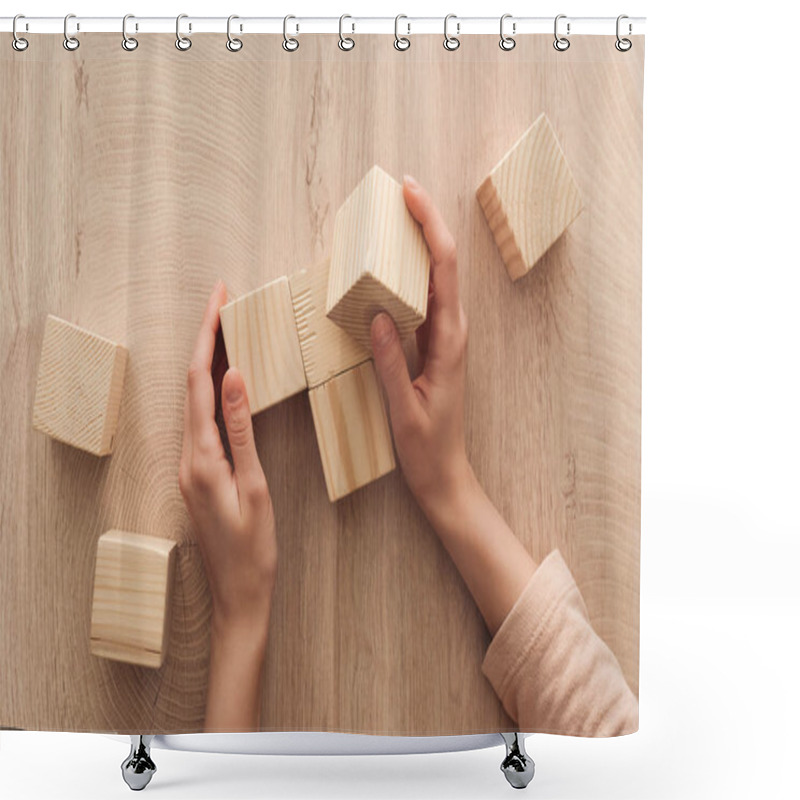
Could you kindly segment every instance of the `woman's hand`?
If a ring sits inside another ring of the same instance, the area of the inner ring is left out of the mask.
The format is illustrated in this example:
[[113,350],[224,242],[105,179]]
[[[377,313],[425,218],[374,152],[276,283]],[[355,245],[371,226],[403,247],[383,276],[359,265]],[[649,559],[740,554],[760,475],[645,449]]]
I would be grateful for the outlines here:
[[458,568],[492,634],[496,632],[536,569],[536,564],[484,492],[471,467],[466,454],[464,430],[464,405],[467,337],[467,321],[459,299],[455,242],[431,198],[415,180],[406,177],[403,188],[406,204],[413,217],[421,224],[431,257],[431,275],[427,321],[416,333],[423,372],[412,383],[395,325],[386,313],[377,314],[372,324],[372,344],[376,367],[387,393],[396,449],[407,483]]
[[205,730],[251,730],[257,725],[260,669],[263,661],[277,561],[277,548],[273,510],[267,483],[257,455],[247,395],[241,374],[233,367],[225,373],[221,388],[222,410],[234,467],[228,462],[215,419],[215,390],[212,366],[220,310],[227,293],[221,281],[214,287],[206,309],[189,369],[185,409],[183,447],[179,471],[179,486],[193,523],[212,598],[211,662]]
[[386,313],[379,313],[372,322],[372,344],[376,367],[387,392],[397,453],[408,485],[429,518],[446,503],[450,503],[468,480],[471,472],[466,454],[464,432],[464,396],[467,336],[467,319],[459,299],[456,248],[454,239],[429,195],[414,179],[406,176],[403,187],[406,204],[413,217],[420,223],[430,251],[431,267],[427,320],[416,333],[422,373],[412,382],[395,325]]

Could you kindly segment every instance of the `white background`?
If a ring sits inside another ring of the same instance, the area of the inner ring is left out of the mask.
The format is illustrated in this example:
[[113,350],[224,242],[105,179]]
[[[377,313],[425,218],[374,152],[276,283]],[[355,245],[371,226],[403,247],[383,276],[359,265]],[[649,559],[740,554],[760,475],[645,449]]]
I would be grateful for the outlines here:
[[[800,20],[797,4],[647,3],[624,5],[570,1],[568,7],[550,3],[412,2],[389,6],[374,0],[343,6],[294,0],[288,5],[240,2],[234,7],[196,0],[192,6],[141,0],[136,7],[85,0],[81,6],[30,0],[17,10],[30,16],[135,14],[156,17],[188,11],[196,15],[386,15],[530,15],[615,16],[620,13],[648,16],[645,80],[645,132],[643,450],[641,626],[641,731],[634,736],[600,742],[537,735],[528,741],[538,772],[527,793],[538,798],[798,798],[798,750],[800,619],[798,498],[800,290],[798,246],[798,68],[795,52]],[[503,753],[499,749],[447,755],[329,758],[252,757],[153,752],[159,769],[147,793],[163,798],[509,797],[511,792],[498,768]],[[5,798],[128,797],[118,769],[128,747],[100,736],[2,732],[0,744],[0,793]]]

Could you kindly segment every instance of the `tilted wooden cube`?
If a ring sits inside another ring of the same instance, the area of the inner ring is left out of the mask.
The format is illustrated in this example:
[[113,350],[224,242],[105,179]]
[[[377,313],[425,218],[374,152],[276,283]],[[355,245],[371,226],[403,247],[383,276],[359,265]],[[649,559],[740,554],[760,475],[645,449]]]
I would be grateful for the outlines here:
[[98,456],[103,456],[111,453],[118,419],[128,351],[122,346],[49,314],[46,321],[38,372],[33,412],[33,427],[58,440]]
[[237,367],[242,373],[252,414],[259,412],[305,389],[307,385],[290,292],[288,278],[284,276],[227,304],[220,309],[220,318],[229,365]]
[[402,338],[416,329],[426,319],[429,281],[430,255],[420,227],[406,207],[401,185],[375,165],[338,210],[335,220],[326,308],[327,316],[339,325],[364,347],[371,349],[370,332],[372,319],[378,311],[385,310],[391,315]]
[[369,359],[370,351],[361,345],[344,330],[328,319],[325,313],[330,259],[326,258],[315,266],[290,276],[289,283],[307,383],[311,389]]
[[156,537],[111,529],[98,539],[95,571],[91,623],[91,652],[97,656],[158,669],[163,663],[167,649],[169,612],[173,579],[176,542]]
[[373,362],[368,361],[310,390],[309,397],[329,500],[333,502],[395,469],[395,460],[390,429]]
[[547,117],[543,112],[493,170],[477,190],[477,197],[482,207],[510,277],[515,280],[525,275],[577,217],[583,207],[580,193],[564,154]]

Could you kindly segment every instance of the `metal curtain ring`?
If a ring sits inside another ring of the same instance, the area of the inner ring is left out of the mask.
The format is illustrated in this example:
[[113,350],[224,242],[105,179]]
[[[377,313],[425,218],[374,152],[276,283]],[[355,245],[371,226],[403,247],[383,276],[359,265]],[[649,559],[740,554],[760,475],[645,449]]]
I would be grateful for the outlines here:
[[[628,15],[621,15],[617,17],[616,24],[616,39],[615,46],[618,51],[622,52],[626,52],[630,50],[632,46],[632,43],[630,39],[620,37],[620,24],[623,19],[629,19]],[[631,27],[629,23],[629,35],[631,32]]]
[[[189,18],[187,14],[179,14],[176,19],[176,40],[175,45],[178,50],[182,51],[186,51],[190,49],[192,45],[191,39],[186,36],[183,36],[180,29],[181,20]],[[189,29],[191,32],[191,24]]]
[[[283,28],[283,36],[284,40],[282,44],[283,49],[288,52],[295,52],[299,47],[299,42],[298,38],[288,37],[288,21],[297,19],[292,15],[288,15],[284,17]],[[297,31],[299,31],[299,26],[297,26]]]
[[460,45],[460,41],[457,37],[460,30],[460,23],[456,22],[456,36],[450,36],[448,31],[449,25],[449,21],[452,19],[457,19],[457,15],[453,14],[448,14],[444,20],[444,36],[443,45],[445,49],[452,52],[458,49]]
[[69,35],[68,28],[69,19],[76,19],[76,14],[67,14],[64,19],[64,37],[63,46],[67,51],[76,51],[80,45],[80,41],[75,37]]
[[[569,48],[570,44],[569,40],[565,37],[559,35],[558,27],[560,19],[565,19],[568,17],[564,14],[560,14],[555,17],[554,26],[554,40],[553,47],[560,52],[566,51]],[[570,23],[567,21],[566,30],[566,35],[568,36],[570,32]]]
[[[343,24],[345,19],[353,19],[349,14],[343,14],[339,20],[339,40],[338,45],[341,50],[345,51],[349,51],[353,49],[355,45],[355,40],[351,37],[345,37],[343,34]],[[355,31],[355,26],[352,22],[352,30]]]
[[[502,50],[507,51],[513,50],[516,44],[515,39],[511,36],[507,36],[504,31],[505,20],[513,18],[511,14],[503,14],[500,20],[500,37],[499,46]],[[516,33],[516,25],[512,21],[512,33]]]
[[123,18],[122,25],[122,40],[121,45],[123,49],[130,52],[136,50],[139,44],[137,39],[128,35],[127,32],[127,21],[134,18],[134,15],[130,14],[126,14]]
[[[396,50],[401,51],[408,50],[411,44],[410,39],[406,37],[401,37],[399,34],[399,21],[402,19],[408,19],[406,15],[400,14],[395,19],[395,24],[394,31],[395,37],[394,46]],[[410,23],[407,23],[407,31],[410,35]]]
[[25,19],[25,15],[19,14],[14,16],[12,26],[12,46],[15,51],[22,52],[28,48],[29,44],[28,40],[19,36],[17,30],[18,21],[21,19]]
[[232,37],[231,26],[232,21],[240,18],[236,15],[232,15],[228,17],[227,26],[227,38],[226,47],[231,52],[237,52],[241,50],[243,46],[242,40],[238,38]]

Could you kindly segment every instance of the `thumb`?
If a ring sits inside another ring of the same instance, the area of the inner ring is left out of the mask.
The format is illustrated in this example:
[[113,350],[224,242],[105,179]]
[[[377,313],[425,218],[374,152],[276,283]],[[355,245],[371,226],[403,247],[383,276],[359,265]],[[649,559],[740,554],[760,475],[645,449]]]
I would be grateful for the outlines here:
[[371,327],[371,341],[376,368],[387,393],[391,412],[402,414],[411,410],[415,401],[414,391],[411,382],[405,357],[396,327],[390,316],[383,311],[374,316]]
[[244,380],[238,369],[230,368],[225,374],[222,385],[222,402],[223,414],[238,484],[244,488],[263,481],[263,473],[255,445],[251,415]]

